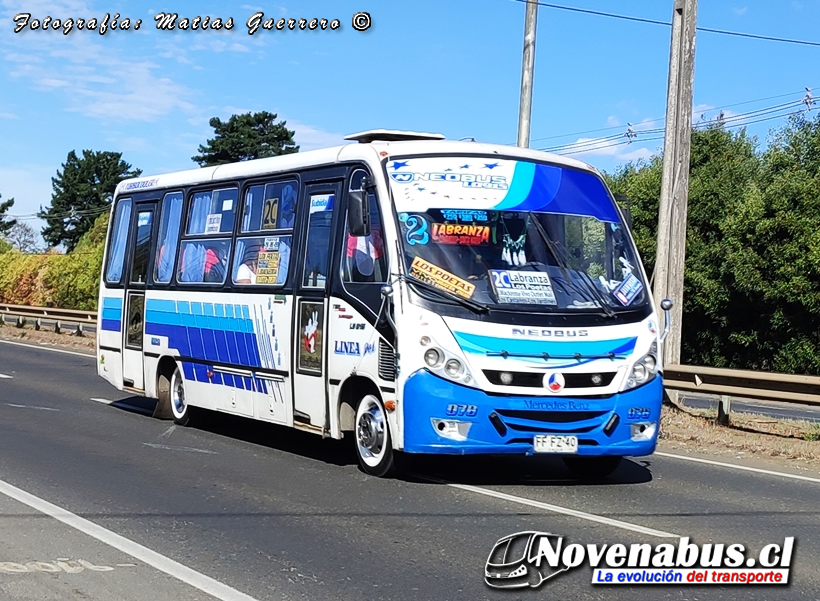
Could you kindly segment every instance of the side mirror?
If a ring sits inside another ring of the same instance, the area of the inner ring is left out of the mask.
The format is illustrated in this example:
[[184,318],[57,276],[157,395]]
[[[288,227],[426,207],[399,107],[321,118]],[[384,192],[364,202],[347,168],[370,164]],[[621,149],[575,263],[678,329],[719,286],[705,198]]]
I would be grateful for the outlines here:
[[349,191],[347,197],[348,203],[348,228],[351,236],[358,237],[366,236],[370,234],[370,215],[368,203],[368,192],[365,190],[357,190],[355,191]]
[[616,203],[623,215],[625,223],[628,229],[632,232],[632,224],[631,199],[624,195],[616,194],[614,197]]
[[670,311],[673,306],[673,301],[669,299],[665,299],[661,301],[661,307],[665,314],[665,325],[664,330],[660,338],[661,342],[666,338],[669,332],[670,328],[671,320]]
[[630,208],[624,208],[626,209],[621,208],[622,212],[623,212],[627,227],[630,231],[632,231],[632,227],[633,221],[631,210]]

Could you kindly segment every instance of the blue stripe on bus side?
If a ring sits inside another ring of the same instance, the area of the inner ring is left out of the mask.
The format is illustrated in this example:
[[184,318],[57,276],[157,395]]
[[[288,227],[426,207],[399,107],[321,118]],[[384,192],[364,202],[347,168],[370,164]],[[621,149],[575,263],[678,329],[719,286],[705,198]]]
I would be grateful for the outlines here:
[[121,332],[121,321],[117,319],[118,320],[107,319],[103,318],[101,321],[101,329],[106,331]]
[[117,309],[122,310],[122,299],[118,297],[103,297],[102,309],[106,309],[109,308],[113,309]]
[[[252,368],[261,366],[261,358],[256,335],[248,306],[149,299],[146,306],[146,334],[168,337],[170,348],[175,348],[182,356],[189,356],[204,362],[214,361]],[[201,363],[183,362],[183,371],[186,378],[194,381],[224,385],[249,390],[268,391],[268,383],[260,379],[212,372],[212,377],[208,377],[209,366]]]
[[120,332],[122,328],[122,299],[117,297],[103,297],[102,302],[101,321],[100,326],[102,330],[109,331]]

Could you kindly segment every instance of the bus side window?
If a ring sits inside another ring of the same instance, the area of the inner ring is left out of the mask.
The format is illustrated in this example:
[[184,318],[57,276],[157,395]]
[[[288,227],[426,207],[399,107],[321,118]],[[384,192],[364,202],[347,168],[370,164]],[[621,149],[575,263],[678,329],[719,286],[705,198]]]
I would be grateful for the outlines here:
[[246,190],[241,233],[280,229],[293,229],[294,218],[298,189],[298,183],[295,179],[252,186]]
[[163,201],[159,237],[155,262],[154,282],[159,283],[170,283],[173,274],[174,264],[180,232],[183,201],[183,194],[179,192],[166,194]]
[[201,240],[184,240],[180,249],[180,258],[178,274],[178,281],[190,283],[224,283],[227,272],[227,268],[231,244],[230,240],[199,239]]
[[302,286],[308,288],[325,288],[327,282],[330,241],[330,232],[335,194],[315,194],[310,196],[310,213],[308,219],[308,226],[306,246],[307,250],[305,259]]
[[388,278],[388,268],[379,213],[375,195],[369,193],[369,206],[371,230],[369,236],[355,237],[350,235],[346,224],[346,245],[343,257],[343,282],[348,283],[385,283]]
[[237,242],[234,262],[233,279],[234,284],[243,285],[252,284],[278,286],[284,285],[287,279],[292,239],[291,235],[240,238]]
[[130,198],[119,199],[115,212],[114,221],[111,230],[111,243],[106,270],[106,283],[111,284],[117,284],[121,282],[128,237],[128,231],[130,223],[132,206],[132,202]]
[[186,235],[212,234],[231,234],[233,230],[238,194],[238,190],[233,188],[208,191],[202,191],[194,193],[190,205]]

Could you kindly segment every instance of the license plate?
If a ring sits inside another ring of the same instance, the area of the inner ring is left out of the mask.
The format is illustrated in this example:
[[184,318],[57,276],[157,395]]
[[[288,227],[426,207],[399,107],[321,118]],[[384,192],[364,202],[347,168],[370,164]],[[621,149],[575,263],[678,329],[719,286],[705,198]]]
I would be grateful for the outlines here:
[[562,435],[536,435],[534,438],[534,448],[535,452],[544,453],[577,453],[578,449],[578,440],[576,436]]

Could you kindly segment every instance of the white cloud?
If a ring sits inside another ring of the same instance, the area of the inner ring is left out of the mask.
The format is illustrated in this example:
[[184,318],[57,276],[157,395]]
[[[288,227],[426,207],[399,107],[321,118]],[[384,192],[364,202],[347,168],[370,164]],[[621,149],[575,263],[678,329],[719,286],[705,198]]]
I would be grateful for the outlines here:
[[250,49],[246,46],[242,44],[239,43],[235,43],[230,46],[229,50],[233,52],[250,52]]
[[70,85],[69,81],[51,78],[44,78],[36,82],[41,86],[48,88],[57,88],[69,86]]
[[9,112],[0,112],[0,119],[19,119],[19,116],[13,113]]
[[629,161],[650,158],[654,153],[646,147],[636,147],[641,141],[629,143],[624,139],[608,137],[599,138],[580,138],[572,144],[560,149],[559,154],[581,159],[594,156],[610,157],[620,161]]
[[75,38],[70,46],[61,38],[45,38],[24,40],[28,55],[15,52],[4,57],[16,66],[10,73],[13,78],[30,81],[34,88],[64,95],[67,110],[103,120],[124,120],[151,121],[175,111],[192,114],[197,109],[190,100],[194,93],[179,83],[161,75],[157,64],[143,60],[131,60],[106,44],[97,42],[92,38]]
[[619,126],[621,125],[620,121],[614,116],[609,116],[606,122],[608,127],[609,126],[614,127]]
[[244,4],[239,7],[244,10],[255,11],[253,12],[263,11],[263,7],[252,5]]
[[156,148],[156,145],[141,137],[131,136],[125,136],[125,137],[115,134],[107,137],[106,139],[113,144],[114,144],[117,152],[146,152]]
[[17,53],[10,53],[5,55],[5,60],[10,62],[23,63],[42,63],[43,59],[36,56]]
[[336,146],[350,142],[344,140],[344,134],[339,134],[326,131],[310,125],[305,124],[295,120],[287,120],[286,127],[294,131],[294,140],[302,151]]
[[743,15],[747,12],[748,8],[749,7],[743,7],[741,8],[734,8],[732,9],[735,14],[739,16]]

